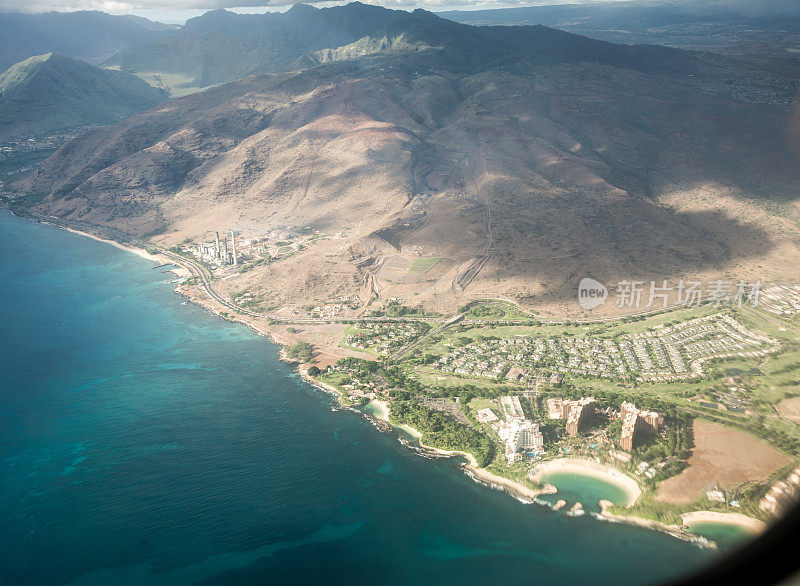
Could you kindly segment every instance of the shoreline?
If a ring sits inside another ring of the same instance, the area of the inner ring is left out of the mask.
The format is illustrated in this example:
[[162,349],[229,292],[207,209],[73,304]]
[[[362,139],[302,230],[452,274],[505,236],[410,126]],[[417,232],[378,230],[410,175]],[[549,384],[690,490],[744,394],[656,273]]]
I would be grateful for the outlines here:
[[[420,448],[446,457],[460,456],[467,458],[469,463],[461,466],[465,473],[478,483],[507,492],[512,496],[533,502],[540,495],[557,493],[557,488],[550,484],[543,484],[541,489],[533,489],[477,466],[477,461],[471,453],[444,450],[424,444],[421,439],[423,434],[407,424],[396,425],[389,420],[389,407],[387,402],[379,399],[374,399],[368,404],[378,408],[379,414],[372,416],[394,428],[401,429],[418,440]],[[615,504],[605,500],[600,500],[601,512],[598,516],[610,521],[620,522],[666,533],[683,540],[709,543],[716,548],[715,543],[687,531],[685,527],[692,523],[702,522],[736,524],[755,534],[763,532],[766,528],[766,523],[739,513],[720,513],[709,511],[698,511],[681,514],[685,526],[669,525],[632,515],[615,515],[607,510]],[[534,469],[547,466],[556,468],[546,472],[571,472],[612,482],[623,488],[630,494],[637,494],[627,506],[633,505],[642,493],[635,480],[613,467],[588,460],[573,458],[561,458],[543,463]],[[270,331],[245,316],[232,316],[224,310],[214,306],[215,300],[187,294],[179,285],[173,289],[187,300],[205,309],[223,320],[244,325],[259,335],[264,336],[272,343],[279,347],[279,360],[298,364],[286,357],[283,344],[276,340]],[[87,232],[43,220],[35,220],[115,247],[136,255],[145,260],[175,266],[170,271],[180,277],[192,277],[192,271],[174,259],[158,254],[152,254],[138,246],[128,245]],[[330,385],[314,380],[299,363],[295,369],[307,383],[334,395],[341,405],[342,393]],[[621,484],[618,475],[623,476],[636,485],[636,489]],[[724,515],[727,521],[718,520],[720,515]]]
[[681,518],[685,526],[690,526],[696,523],[706,523],[722,525],[734,525],[740,527],[745,530],[754,535],[762,534],[767,528],[767,524],[763,521],[740,513],[732,512],[704,511],[696,511],[681,514]]
[[141,248],[125,244],[89,233],[65,226],[40,220],[40,223],[45,223],[59,228],[75,234],[85,236],[99,242],[109,244],[117,248],[134,254],[144,259],[161,264],[168,264],[176,267],[169,270],[178,276],[185,277],[191,277],[191,271],[184,267],[179,265],[174,260],[160,254],[153,254]]
[[668,524],[634,515],[621,515],[615,514],[609,511],[615,505],[610,501],[602,499],[599,503],[601,507],[601,512],[599,516],[611,521],[626,523],[667,533],[677,538],[688,541],[703,542],[714,548],[718,547],[716,542],[690,531],[692,523],[706,523],[720,525],[733,525],[743,528],[753,536],[761,535],[767,528],[767,523],[740,513],[730,513],[710,511],[695,511],[680,514],[682,525]]
[[614,506],[613,502],[606,500],[599,501],[601,509],[600,517],[613,522],[620,522],[666,533],[681,540],[697,542],[706,542],[716,548],[715,543],[685,530],[684,526],[667,524],[633,515],[618,515],[610,512],[609,509]]
[[[151,262],[174,266],[169,271],[181,277],[190,278],[194,275],[192,271],[178,260],[163,255],[159,253],[153,254],[144,249],[134,245],[126,244],[94,234],[42,219],[32,219],[31,221],[48,225],[113,246],[118,249],[126,251]],[[233,316],[225,311],[231,308],[222,309],[215,306],[215,301],[203,295],[199,296],[191,296],[179,285],[173,287],[173,291],[183,296],[186,300],[199,306],[225,321],[241,324],[247,327],[257,334],[268,338],[270,342],[279,347],[279,360],[286,362],[293,362],[286,357],[283,344],[276,339],[268,329],[257,323],[253,319],[243,315]],[[305,378],[314,384],[319,384],[308,377]],[[332,390],[338,395],[338,391],[332,388],[324,390]]]
[[445,450],[424,444],[422,440],[423,434],[418,430],[406,424],[398,424],[391,422],[389,416],[390,410],[388,402],[380,399],[373,399],[368,403],[378,410],[377,418],[388,423],[393,427],[404,431],[413,437],[418,441],[420,447],[427,450],[442,456],[461,456],[467,458],[469,466],[477,468],[477,461],[471,453],[454,450]]
[[[715,548],[715,543],[689,531],[691,525],[695,523],[734,525],[741,527],[753,535],[762,534],[767,528],[767,523],[740,513],[729,513],[710,511],[693,511],[680,514],[682,525],[664,523],[635,515],[623,515],[612,513],[610,509],[616,505],[608,500],[604,499],[599,501],[601,509],[600,517],[616,522],[620,522],[667,533],[679,539],[690,541],[705,541]],[[590,460],[575,458],[561,458],[540,464],[534,470],[533,479],[540,481],[548,473],[567,473],[604,480],[622,488],[629,494],[629,500],[625,507],[630,508],[641,496],[643,492],[635,480],[617,468]]]
[[387,402],[379,399],[374,399],[368,403],[378,411],[374,416],[378,419],[387,423],[393,427],[405,431],[417,439],[420,447],[426,450],[444,456],[459,456],[466,457],[469,463],[462,467],[466,474],[479,483],[503,490],[516,497],[532,501],[537,497],[543,494],[553,494],[556,490],[554,486],[546,484],[540,489],[534,489],[507,478],[496,475],[485,468],[479,467],[477,461],[473,455],[467,452],[452,450],[445,450],[427,445],[422,441],[423,434],[418,430],[406,424],[394,424],[389,417],[390,408]]
[[598,479],[612,484],[624,490],[628,496],[628,502],[623,506],[630,507],[641,497],[642,491],[638,483],[632,478],[617,468],[591,460],[579,458],[559,458],[539,464],[533,468],[532,479],[540,482],[545,475],[558,473],[571,474]]

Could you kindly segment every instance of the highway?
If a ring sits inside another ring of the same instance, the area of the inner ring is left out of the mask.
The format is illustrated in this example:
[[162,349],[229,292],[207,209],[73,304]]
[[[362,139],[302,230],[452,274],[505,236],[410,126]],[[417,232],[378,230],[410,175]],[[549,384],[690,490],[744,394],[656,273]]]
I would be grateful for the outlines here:
[[[287,324],[317,324],[344,323],[364,321],[377,322],[435,322],[443,318],[435,317],[362,317],[340,318],[285,318],[262,313],[240,307],[217,292],[212,285],[213,277],[211,271],[198,262],[194,260],[121,232],[116,232],[108,227],[80,222],[68,222],[53,216],[36,216],[36,220],[92,234],[146,250],[157,252],[177,265],[186,268],[198,281],[207,295],[213,300],[239,314]],[[532,313],[525,310],[511,300],[483,299],[475,299],[474,302],[505,307],[511,306],[516,311],[544,325],[559,325],[568,322],[585,325],[618,322],[622,316],[612,316],[600,318],[567,320],[563,319],[543,319]],[[402,358],[424,341],[450,325],[461,320],[468,325],[484,325],[488,321],[474,320],[464,320],[467,312],[462,312],[437,325],[425,335],[400,350],[391,357],[396,360]],[[624,317],[644,317],[685,307],[682,303],[628,314]],[[524,321],[502,321],[503,325],[529,325]]]

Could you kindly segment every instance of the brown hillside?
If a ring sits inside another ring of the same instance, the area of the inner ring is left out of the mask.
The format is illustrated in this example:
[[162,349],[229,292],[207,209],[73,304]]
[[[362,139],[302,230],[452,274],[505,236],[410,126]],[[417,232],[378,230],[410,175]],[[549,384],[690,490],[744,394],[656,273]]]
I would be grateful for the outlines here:
[[[768,106],[731,102],[699,89],[691,79],[645,74],[603,65],[579,63],[536,67],[527,76],[492,70],[465,76],[451,74],[346,76],[313,72],[253,77],[164,104],[115,127],[101,129],[66,145],[19,187],[44,196],[41,212],[117,227],[167,245],[209,237],[213,231],[235,229],[249,238],[283,226],[307,226],[336,238],[321,239],[300,254],[227,281],[220,287],[268,291],[277,304],[299,305],[332,295],[355,295],[365,283],[385,297],[408,297],[410,302],[451,309],[471,297],[488,295],[513,299],[551,311],[576,313],[575,287],[587,274],[605,282],[672,277],[771,279],[786,277],[800,264],[797,193],[800,177],[795,134],[786,133],[791,112]],[[410,279],[383,266],[400,266],[420,256],[442,257],[435,269]]]

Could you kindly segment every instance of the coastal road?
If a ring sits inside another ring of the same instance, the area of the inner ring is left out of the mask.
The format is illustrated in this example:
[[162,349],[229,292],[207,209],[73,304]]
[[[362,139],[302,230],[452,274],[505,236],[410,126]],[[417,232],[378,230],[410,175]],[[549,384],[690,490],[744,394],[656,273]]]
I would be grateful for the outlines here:
[[[147,251],[155,251],[176,264],[185,268],[196,278],[207,295],[216,302],[240,314],[286,324],[319,324],[365,322],[434,322],[442,318],[430,317],[364,317],[342,318],[285,318],[262,313],[243,308],[230,301],[217,292],[212,285],[213,275],[209,269],[194,260],[121,232],[116,232],[107,227],[79,222],[67,222],[57,217],[37,215],[34,219],[94,235],[137,247]],[[511,300],[483,299],[475,299],[473,302],[502,306],[512,306],[514,310],[536,320],[543,325],[560,325],[566,323],[577,323],[583,325],[618,322],[622,316],[572,320],[558,319],[543,319],[525,310]],[[465,317],[466,313],[460,313],[435,327],[425,335],[406,347],[399,350],[393,357],[401,358],[420,345],[425,340]],[[627,314],[623,317],[645,317],[685,307],[684,305],[674,304],[666,307]],[[469,325],[478,325],[488,323],[470,319]],[[503,325],[516,325],[515,321],[503,321]],[[773,317],[764,315],[770,320],[777,322]],[[519,322],[520,325],[529,325],[524,322]]]

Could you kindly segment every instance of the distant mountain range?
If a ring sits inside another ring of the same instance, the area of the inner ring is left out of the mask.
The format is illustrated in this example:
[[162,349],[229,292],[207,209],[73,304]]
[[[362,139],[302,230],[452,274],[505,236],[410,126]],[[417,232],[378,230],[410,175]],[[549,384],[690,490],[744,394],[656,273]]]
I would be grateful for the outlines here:
[[[357,3],[321,10],[300,3],[285,13],[238,14],[225,10],[213,10],[188,21],[183,27],[170,26],[132,16],[113,16],[99,12],[24,14],[0,12],[0,71],[31,56],[51,52],[136,74],[152,85],[168,90],[173,95],[181,95],[253,74],[300,69],[321,61],[352,59],[363,54],[429,48],[467,47],[470,53],[463,58],[491,63],[492,59],[531,60],[532,54],[520,55],[521,45],[503,53],[499,31],[488,32],[447,25],[453,21],[471,25],[542,25],[612,42],[665,45],[723,52],[774,45],[776,34],[800,42],[800,5],[793,2],[772,2],[755,9],[751,3],[736,0],[671,2],[636,0],[621,2],[609,2],[470,11],[440,12],[441,19],[427,12],[390,11]],[[780,55],[783,48],[777,45],[759,63],[766,67]],[[505,32],[510,44],[522,39],[519,33]],[[785,58],[793,59],[792,46],[786,46]],[[670,59],[667,53],[655,57],[663,64]],[[539,53],[533,57],[540,62],[548,56]],[[463,43],[471,36],[474,44]],[[400,46],[395,40],[403,34]],[[536,47],[547,53],[548,47]]]
[[685,0],[678,2],[663,0],[629,0],[621,2],[597,2],[464,11],[445,11],[438,14],[444,18],[471,25],[543,25],[598,39],[627,44],[653,44],[742,56],[775,70],[784,67],[788,68],[787,74],[796,76],[800,73],[793,64],[800,46],[800,2],[793,0],[758,2],[743,0]]
[[800,5],[794,0],[773,0],[769,2],[754,2],[747,0],[683,0],[679,2],[667,0],[631,0],[587,2],[476,10],[453,10],[436,12],[442,17],[472,25],[525,25],[540,24],[548,26],[603,27],[618,30],[633,27],[638,34],[651,27],[660,27],[683,23],[702,22],[782,19],[800,17]]
[[473,71],[480,68],[500,67],[524,70],[532,65],[579,60],[628,67],[647,72],[696,73],[714,66],[726,67],[725,61],[710,55],[679,53],[664,47],[621,47],[543,27],[471,27],[448,20],[422,10],[410,12],[386,9],[356,2],[343,6],[319,9],[306,5],[297,5],[285,13],[269,13],[262,15],[241,15],[222,10],[212,11],[189,21],[179,35],[172,35],[143,45],[120,50],[103,65],[136,74],[154,85],[164,87],[179,95],[248,75],[300,69],[318,61],[320,52],[326,52],[326,60],[347,60],[392,50],[401,34],[405,49],[414,49],[413,64],[422,67],[444,67],[450,70]]
[[160,37],[176,28],[135,16],[113,16],[99,11],[79,11],[66,13],[53,12],[33,14],[8,12],[0,12],[0,71],[29,57],[51,52],[93,63],[97,65],[121,48],[142,44]]
[[137,77],[123,72],[101,69],[83,62],[51,53],[32,57],[14,65],[0,75],[0,137],[22,134],[44,133],[67,130],[87,125],[116,123],[161,101],[166,97],[163,91],[153,88]]

